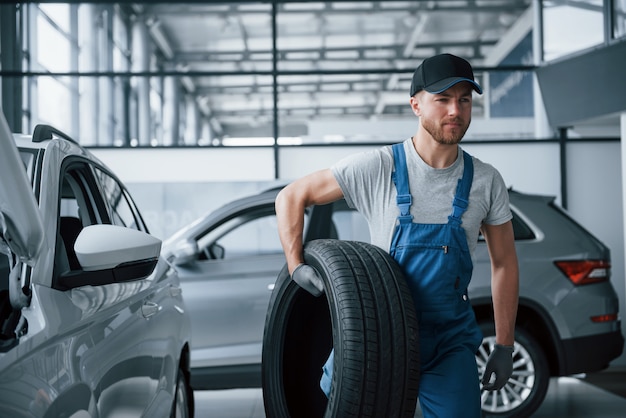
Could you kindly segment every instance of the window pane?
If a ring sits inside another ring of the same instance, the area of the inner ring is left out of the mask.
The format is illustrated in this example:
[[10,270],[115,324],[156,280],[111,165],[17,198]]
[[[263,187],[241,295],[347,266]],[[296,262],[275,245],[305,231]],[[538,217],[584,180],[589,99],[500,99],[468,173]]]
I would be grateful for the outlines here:
[[100,170],[96,169],[96,173],[103,189],[104,197],[108,206],[109,214],[112,224],[131,228],[141,230],[141,229],[137,224],[133,211],[124,191],[116,180]]
[[[534,111],[533,73],[529,71],[521,71],[497,71],[489,72],[484,86],[489,102],[489,114],[490,118],[511,117],[534,117]],[[532,30],[499,62],[499,66],[533,65]]]
[[71,117],[72,113],[71,100],[71,89],[66,78],[40,77],[37,80],[37,116],[34,124],[42,123],[46,123],[58,128],[72,136],[71,127]]
[[254,219],[239,226],[225,235],[217,241],[225,249],[224,258],[228,259],[253,256],[275,254],[282,254],[282,249],[278,235],[275,214]]
[[544,60],[548,61],[604,43],[603,0],[584,0],[573,2],[566,0],[543,1]]
[[[449,52],[467,58],[476,68],[486,63],[518,18],[532,6],[531,0],[491,0],[478,2],[457,1],[433,2],[204,2],[178,3],[140,2],[132,7],[102,3],[42,5],[32,50],[46,70],[90,73],[73,80],[68,94],[72,102],[55,108],[68,114],[65,119],[49,113],[50,105],[33,103],[32,125],[39,117],[66,130],[86,146],[273,145],[275,134],[279,144],[379,141],[388,142],[401,139],[414,130],[416,120],[407,101],[412,70],[425,58],[439,52]],[[490,81],[486,74],[475,74],[489,94],[474,97],[473,118],[529,117],[532,100],[528,72],[497,73]],[[148,76],[111,75],[108,71],[152,73]],[[588,12],[599,0],[573,3]],[[75,33],[69,33],[70,11],[77,13]],[[46,85],[46,100],[57,93]],[[27,67],[32,71],[42,70],[35,64]],[[567,4],[564,0],[547,5]]]
[[128,31],[125,23],[119,14],[115,14],[113,18],[113,71],[127,71],[130,69],[129,54],[130,56],[129,48]]
[[337,238],[341,240],[353,240],[370,243],[370,238],[369,227],[366,219],[362,214],[355,210],[343,210],[339,211],[333,211],[332,220],[337,234]]
[[52,72],[67,72],[71,70],[70,65],[70,42],[65,36],[55,28],[43,17],[40,14],[37,19],[37,62],[46,69]]
[[40,10],[58,26],[63,32],[70,33],[70,9],[69,4],[57,3],[48,3],[46,4],[40,4],[39,6]]

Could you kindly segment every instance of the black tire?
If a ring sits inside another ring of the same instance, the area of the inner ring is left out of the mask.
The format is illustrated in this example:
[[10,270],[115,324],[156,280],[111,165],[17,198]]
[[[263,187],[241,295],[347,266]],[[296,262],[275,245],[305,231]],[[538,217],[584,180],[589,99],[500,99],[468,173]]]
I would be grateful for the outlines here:
[[[414,417],[419,381],[419,354],[417,324],[414,303],[401,270],[393,258],[379,248],[365,243],[326,239],[312,241],[305,246],[305,261],[319,272],[324,280],[325,294],[316,298],[291,281],[285,266],[279,275],[270,302],[265,325],[262,360],[262,385],[266,416],[274,418],[365,417]],[[332,386],[328,401],[319,386],[323,365],[334,346],[335,350]]]
[[171,415],[170,413],[171,418],[193,418],[194,414],[194,396],[193,391],[189,383],[189,377],[182,368],[179,368],[177,376],[177,382],[175,390],[174,402],[172,408]]
[[[515,335],[515,345],[513,361],[513,375],[502,390],[493,392],[483,391],[481,401],[483,417],[496,417],[521,418],[531,416],[541,405],[547,393],[550,375],[547,359],[541,347],[533,337],[522,328],[516,326]],[[495,330],[493,322],[483,322],[479,324],[483,334],[483,342],[477,354],[477,361],[479,374],[482,378],[485,363],[495,343]]]

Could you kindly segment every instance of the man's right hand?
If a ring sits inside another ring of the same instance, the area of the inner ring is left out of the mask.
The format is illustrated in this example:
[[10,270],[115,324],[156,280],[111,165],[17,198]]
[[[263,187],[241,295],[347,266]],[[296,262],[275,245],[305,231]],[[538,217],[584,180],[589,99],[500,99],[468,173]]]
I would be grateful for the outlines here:
[[315,269],[309,265],[301,263],[294,270],[291,277],[300,287],[317,297],[321,295],[324,291],[324,285],[323,280]]

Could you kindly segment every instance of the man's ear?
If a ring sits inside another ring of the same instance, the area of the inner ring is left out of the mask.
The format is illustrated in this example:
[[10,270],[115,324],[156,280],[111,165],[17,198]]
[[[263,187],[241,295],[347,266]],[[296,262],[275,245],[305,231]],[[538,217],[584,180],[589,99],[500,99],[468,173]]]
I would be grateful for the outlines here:
[[410,99],[410,105],[413,112],[417,117],[421,116],[421,112],[420,105],[419,101],[416,96],[412,96]]

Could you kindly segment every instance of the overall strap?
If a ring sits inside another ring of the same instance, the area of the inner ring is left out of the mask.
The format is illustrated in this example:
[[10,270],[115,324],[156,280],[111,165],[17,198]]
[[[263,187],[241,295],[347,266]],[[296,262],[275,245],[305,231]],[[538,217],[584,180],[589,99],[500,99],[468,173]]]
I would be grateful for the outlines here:
[[394,164],[395,170],[392,176],[397,192],[397,204],[400,210],[400,215],[398,219],[400,223],[412,222],[412,215],[410,215],[410,208],[412,203],[412,199],[409,188],[408,173],[406,163],[406,157],[403,143],[397,143],[392,146],[394,158]]
[[453,207],[451,215],[448,218],[450,223],[460,226],[462,222],[461,217],[467,208],[469,200],[469,195],[473,179],[473,172],[474,174],[472,157],[467,152],[463,151],[464,169],[462,178],[458,180],[457,188],[453,203]]

